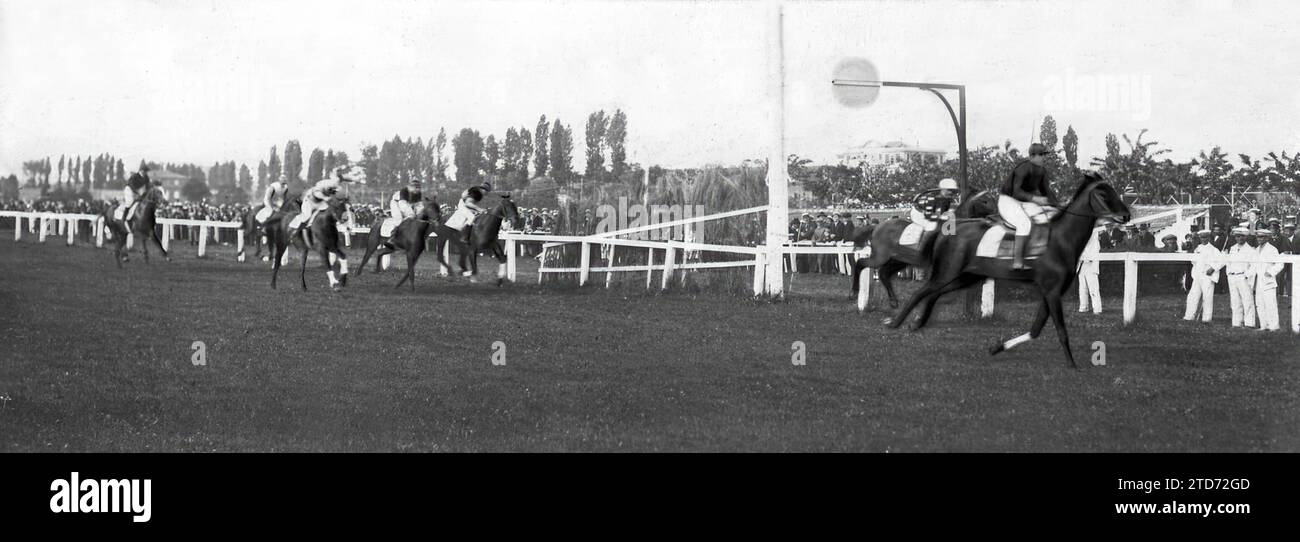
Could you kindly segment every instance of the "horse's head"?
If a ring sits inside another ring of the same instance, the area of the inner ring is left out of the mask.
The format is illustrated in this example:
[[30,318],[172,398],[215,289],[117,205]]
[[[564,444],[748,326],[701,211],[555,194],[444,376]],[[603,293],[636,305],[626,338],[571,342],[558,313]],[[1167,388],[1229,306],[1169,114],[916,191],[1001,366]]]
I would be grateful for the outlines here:
[[518,208],[514,201],[510,198],[510,194],[502,194],[501,197],[502,200],[498,207],[501,217],[510,224],[512,230],[518,230],[523,228],[523,220],[519,213]]
[[961,204],[958,209],[957,216],[967,218],[978,218],[985,217],[997,214],[997,192],[993,190],[985,190],[972,195]]
[[344,221],[345,217],[350,211],[350,205],[348,196],[338,195],[334,195],[328,201],[328,211],[333,216],[336,221]]
[[1085,210],[1099,220],[1120,223],[1125,223],[1131,218],[1131,211],[1123,201],[1119,193],[1096,172],[1086,172],[1083,182],[1071,202],[1071,206],[1078,205],[1086,205]]
[[421,211],[421,219],[427,221],[437,224],[442,222],[442,214],[441,207],[438,202],[436,196],[430,196],[425,198],[423,208]]

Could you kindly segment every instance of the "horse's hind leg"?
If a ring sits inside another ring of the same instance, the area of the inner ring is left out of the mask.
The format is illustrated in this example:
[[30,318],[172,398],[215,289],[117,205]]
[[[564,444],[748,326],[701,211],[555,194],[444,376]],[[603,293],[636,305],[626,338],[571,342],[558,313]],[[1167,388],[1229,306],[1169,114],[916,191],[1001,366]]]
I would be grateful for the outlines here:
[[151,238],[156,244],[158,248],[162,254],[165,260],[169,262],[171,261],[170,255],[162,244],[161,240],[159,236],[156,231],[151,232]]
[[923,303],[921,311],[911,327],[913,331],[918,330],[926,325],[934,307],[940,297],[950,292],[970,286],[979,281],[980,277],[964,273],[941,287],[933,293],[929,295]]
[[927,296],[937,290],[939,286],[932,282],[924,285],[912,295],[895,316],[884,319],[884,323],[891,328],[897,328],[906,318],[915,307]]
[[307,283],[305,277],[306,273],[307,259],[309,252],[309,248],[303,247],[301,255],[300,277],[302,289],[305,291],[307,290]]

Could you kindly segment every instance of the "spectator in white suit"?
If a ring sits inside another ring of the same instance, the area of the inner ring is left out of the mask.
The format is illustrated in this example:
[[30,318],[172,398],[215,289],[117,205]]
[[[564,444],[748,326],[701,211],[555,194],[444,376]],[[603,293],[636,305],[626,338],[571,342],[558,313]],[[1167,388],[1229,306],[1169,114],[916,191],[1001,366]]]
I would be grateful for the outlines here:
[[1201,321],[1207,323],[1211,321],[1212,317],[1214,290],[1219,278],[1219,272],[1224,264],[1221,260],[1221,252],[1211,244],[1211,232],[1206,230],[1198,233],[1198,245],[1192,250],[1194,257],[1191,272],[1191,286],[1188,290],[1184,320],[1193,321],[1199,308],[1201,312]]
[[1255,327],[1255,309],[1253,285],[1250,274],[1252,263],[1256,258],[1256,249],[1247,243],[1250,232],[1247,228],[1237,227],[1232,230],[1234,243],[1226,252],[1226,272],[1229,283],[1230,300],[1232,311],[1232,327]]
[[1255,250],[1257,259],[1251,266],[1251,275],[1255,282],[1255,303],[1259,318],[1260,330],[1271,331],[1278,331],[1280,327],[1277,303],[1278,275],[1284,269],[1284,264],[1279,262],[1269,262],[1268,260],[1277,258],[1280,254],[1272,242],[1273,232],[1268,229],[1262,229],[1257,232],[1258,246]]
[[1100,252],[1100,244],[1098,234],[1100,230],[1095,228],[1081,256],[1081,261],[1078,273],[1079,291],[1079,305],[1078,312],[1085,313],[1089,311],[1089,302],[1091,302],[1091,311],[1095,314],[1102,314],[1101,298],[1099,288],[1099,262],[1095,259]]

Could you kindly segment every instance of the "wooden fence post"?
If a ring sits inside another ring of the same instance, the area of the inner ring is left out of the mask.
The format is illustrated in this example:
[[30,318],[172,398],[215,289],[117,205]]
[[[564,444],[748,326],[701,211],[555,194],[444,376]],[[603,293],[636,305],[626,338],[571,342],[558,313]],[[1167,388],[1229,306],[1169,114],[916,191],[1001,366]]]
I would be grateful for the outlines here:
[[96,235],[96,245],[99,249],[103,247],[104,239],[104,234],[106,226],[105,220],[101,217],[95,221]]
[[981,293],[981,318],[987,318],[993,316],[995,308],[995,281],[991,277],[983,281]]
[[765,273],[765,254],[761,252],[755,254],[753,284],[754,296],[761,296],[763,292]]
[[581,245],[579,280],[579,286],[584,286],[588,280],[590,269],[590,244],[584,241]]
[[858,282],[858,286],[857,309],[861,312],[865,311],[868,307],[870,296],[870,291],[872,282],[873,268],[862,268],[859,275],[856,279]]
[[1135,321],[1136,309],[1138,273],[1138,264],[1133,258],[1132,253],[1130,252],[1125,254],[1124,267],[1125,275],[1124,282],[1123,319],[1126,325]]
[[518,253],[516,241],[512,238],[508,238],[505,242],[505,249],[507,257],[507,280],[514,283],[516,280]]
[[[609,245],[609,252],[606,261],[606,267],[611,270],[614,266],[615,252],[618,245]],[[610,288],[612,281],[613,271],[606,271],[605,278],[605,288]]]
[[665,250],[665,260],[661,280],[661,290],[666,290],[669,284],[674,271],[674,266],[676,254],[676,249],[670,245]]
[[1300,334],[1300,262],[1295,262],[1291,264],[1290,274],[1291,286],[1291,295],[1290,299],[1291,307],[1291,323],[1293,333]]
[[198,257],[203,258],[205,255],[206,247],[208,236],[208,228],[200,225],[199,230]]

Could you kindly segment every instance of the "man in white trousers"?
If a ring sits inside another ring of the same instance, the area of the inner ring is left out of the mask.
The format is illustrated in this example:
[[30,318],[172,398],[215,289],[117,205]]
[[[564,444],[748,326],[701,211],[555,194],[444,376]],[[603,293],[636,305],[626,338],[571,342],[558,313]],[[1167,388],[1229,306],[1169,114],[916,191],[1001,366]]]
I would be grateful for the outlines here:
[[1219,273],[1224,264],[1221,260],[1222,253],[1211,244],[1211,233],[1208,229],[1197,233],[1198,244],[1193,251],[1194,257],[1191,272],[1191,286],[1188,290],[1184,320],[1193,321],[1199,308],[1201,312],[1201,321],[1207,323],[1211,322],[1212,316],[1214,291],[1219,278]]
[[1100,252],[1099,229],[1095,229],[1082,254],[1078,276],[1079,313],[1085,313],[1089,311],[1089,303],[1093,314],[1102,314],[1101,298],[1099,288],[1099,262],[1095,259]]
[[1232,327],[1254,327],[1255,323],[1255,310],[1253,284],[1250,273],[1252,264],[1256,257],[1256,249],[1247,243],[1250,232],[1247,228],[1239,227],[1232,230],[1234,243],[1227,251],[1226,258],[1226,272],[1229,283],[1229,290],[1232,313]]
[[1260,330],[1269,331],[1278,331],[1280,327],[1277,303],[1278,275],[1283,269],[1285,264],[1278,262],[1269,262],[1268,260],[1277,258],[1280,254],[1272,242],[1273,232],[1268,229],[1262,229],[1257,232],[1258,246],[1255,250],[1257,259],[1252,265],[1251,274],[1255,282],[1255,304],[1258,311]]

